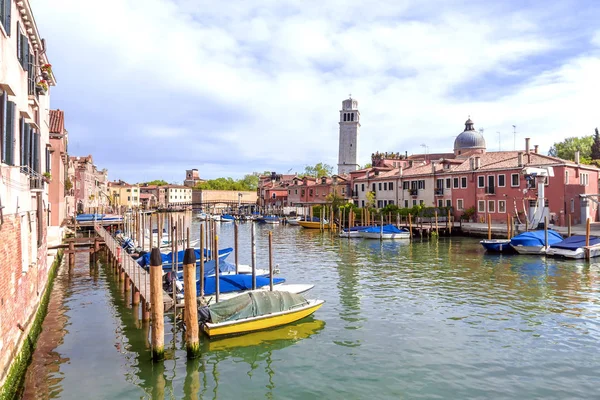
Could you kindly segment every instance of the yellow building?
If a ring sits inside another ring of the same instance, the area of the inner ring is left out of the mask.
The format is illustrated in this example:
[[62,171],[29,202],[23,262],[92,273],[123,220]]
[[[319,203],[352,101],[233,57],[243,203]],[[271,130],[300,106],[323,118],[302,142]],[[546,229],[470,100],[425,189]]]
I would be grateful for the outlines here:
[[108,187],[111,199],[112,206],[120,206],[130,208],[136,208],[140,207],[141,202],[140,193],[140,187],[137,185],[132,185],[125,183],[127,182],[120,181],[116,182],[109,182]]

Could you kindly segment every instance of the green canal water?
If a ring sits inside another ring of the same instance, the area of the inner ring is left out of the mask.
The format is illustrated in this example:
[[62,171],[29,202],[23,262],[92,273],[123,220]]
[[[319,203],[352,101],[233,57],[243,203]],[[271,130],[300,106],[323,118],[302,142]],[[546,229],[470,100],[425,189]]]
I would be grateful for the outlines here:
[[[230,399],[357,399],[576,398],[598,398],[600,356],[598,351],[600,303],[600,265],[523,256],[495,256],[484,254],[477,240],[466,238],[441,238],[437,241],[387,242],[339,239],[326,233],[287,226],[257,226],[258,266],[267,266],[267,231],[273,230],[274,256],[283,276],[291,283],[316,283],[306,297],[326,299],[326,303],[315,315],[290,326],[244,336],[202,342],[202,358],[187,362],[182,331],[173,332],[172,318],[168,315],[166,327],[167,361],[152,365],[149,350],[149,327],[141,323],[111,273],[103,265],[90,269],[88,257],[82,254],[73,271],[61,270],[56,282],[48,317],[26,380],[24,398],[103,399],[177,398]],[[250,224],[240,224],[240,261],[250,264]],[[233,244],[233,226],[224,224],[220,228],[221,247]],[[192,231],[199,230],[195,221]]]

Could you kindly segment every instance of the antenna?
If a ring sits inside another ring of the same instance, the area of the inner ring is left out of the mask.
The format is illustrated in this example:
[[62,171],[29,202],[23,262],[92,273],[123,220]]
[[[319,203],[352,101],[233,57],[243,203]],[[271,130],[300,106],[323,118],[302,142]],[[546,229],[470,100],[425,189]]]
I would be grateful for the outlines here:
[[498,134],[499,146],[499,151],[501,151],[501,136],[500,132],[497,131],[496,133]]
[[513,127],[514,141],[513,146],[514,144],[514,149],[512,150],[516,150],[516,125],[512,125]]

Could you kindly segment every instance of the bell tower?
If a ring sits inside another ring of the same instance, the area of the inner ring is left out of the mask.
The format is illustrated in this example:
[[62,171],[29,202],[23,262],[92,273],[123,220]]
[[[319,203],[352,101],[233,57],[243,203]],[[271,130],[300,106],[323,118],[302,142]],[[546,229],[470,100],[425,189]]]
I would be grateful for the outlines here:
[[360,126],[360,113],[357,108],[358,104],[357,100],[353,99],[350,94],[349,98],[342,102],[342,110],[340,110],[339,129],[339,146],[338,169],[338,175],[345,174],[358,169],[357,158],[358,134]]

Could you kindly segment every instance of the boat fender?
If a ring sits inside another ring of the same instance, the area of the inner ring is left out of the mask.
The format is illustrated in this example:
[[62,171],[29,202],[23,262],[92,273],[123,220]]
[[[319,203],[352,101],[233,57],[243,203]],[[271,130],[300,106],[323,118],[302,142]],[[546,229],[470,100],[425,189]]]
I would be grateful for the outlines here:
[[210,319],[210,314],[209,307],[207,306],[202,306],[198,308],[198,321],[201,322],[210,322],[211,318]]

